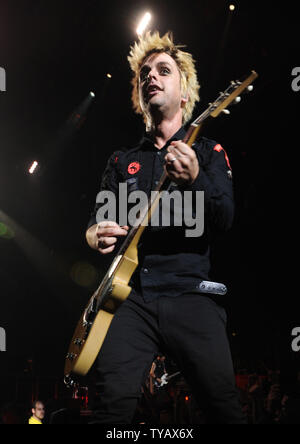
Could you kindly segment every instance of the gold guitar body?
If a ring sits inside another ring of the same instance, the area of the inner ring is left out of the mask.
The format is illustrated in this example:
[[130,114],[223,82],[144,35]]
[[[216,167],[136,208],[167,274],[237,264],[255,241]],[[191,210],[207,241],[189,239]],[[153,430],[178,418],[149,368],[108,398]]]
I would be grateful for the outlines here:
[[82,316],[79,321],[73,336],[66,359],[64,373],[66,378],[73,374],[77,374],[82,376],[86,375],[92,366],[102,346],[113,318],[120,305],[125,301],[131,292],[131,288],[128,283],[138,264],[137,244],[145,226],[140,226],[129,246],[123,255],[118,255],[114,260],[99,287],[90,300]]

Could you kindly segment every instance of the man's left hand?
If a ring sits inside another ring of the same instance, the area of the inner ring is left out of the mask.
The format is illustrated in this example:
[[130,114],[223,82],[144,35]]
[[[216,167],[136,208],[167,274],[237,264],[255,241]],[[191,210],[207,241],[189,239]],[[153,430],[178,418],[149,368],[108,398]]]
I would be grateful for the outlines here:
[[199,165],[197,157],[195,151],[186,144],[181,141],[173,141],[167,149],[168,153],[165,157],[165,164],[167,173],[171,180],[180,185],[185,184],[191,185],[195,180],[199,173]]

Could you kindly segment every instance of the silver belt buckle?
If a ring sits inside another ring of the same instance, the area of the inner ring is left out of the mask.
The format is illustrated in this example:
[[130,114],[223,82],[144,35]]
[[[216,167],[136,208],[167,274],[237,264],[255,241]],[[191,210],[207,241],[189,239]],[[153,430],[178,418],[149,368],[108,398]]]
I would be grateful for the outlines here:
[[203,293],[221,295],[225,295],[227,292],[227,288],[224,284],[208,281],[203,281],[196,287]]

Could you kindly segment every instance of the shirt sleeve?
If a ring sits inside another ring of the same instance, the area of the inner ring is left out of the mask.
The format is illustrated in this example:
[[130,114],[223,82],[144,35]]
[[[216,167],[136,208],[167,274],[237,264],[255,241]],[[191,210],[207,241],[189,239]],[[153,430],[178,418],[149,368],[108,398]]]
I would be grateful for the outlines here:
[[209,161],[203,163],[203,156],[201,151],[196,145],[195,149],[200,167],[199,173],[192,185],[185,187],[185,190],[198,191],[204,191],[205,218],[207,218],[211,228],[222,231],[226,231],[230,229],[232,225],[234,216],[234,204],[232,178],[232,172],[228,157],[222,146],[212,141],[205,142]]
[[[106,167],[102,176],[100,188],[98,195],[101,191],[110,191],[114,193],[117,201],[118,197],[118,190],[120,181],[120,177],[119,164],[120,158],[124,152],[122,151],[115,151],[110,157],[107,162]],[[96,202],[93,210],[90,215],[90,219],[88,223],[87,229],[96,224],[100,222],[99,218],[97,218],[97,213],[100,208],[105,204],[103,203],[101,204]]]

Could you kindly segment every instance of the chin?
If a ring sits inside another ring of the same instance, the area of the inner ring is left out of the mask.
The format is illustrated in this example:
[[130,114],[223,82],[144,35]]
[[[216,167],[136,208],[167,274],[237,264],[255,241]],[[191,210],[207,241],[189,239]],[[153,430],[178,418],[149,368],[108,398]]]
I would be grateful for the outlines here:
[[161,107],[165,105],[164,101],[158,98],[157,98],[153,97],[155,98],[150,99],[148,103],[148,105],[147,103],[149,109],[153,108],[158,109],[156,108]]

